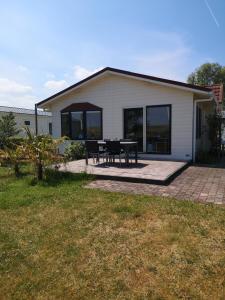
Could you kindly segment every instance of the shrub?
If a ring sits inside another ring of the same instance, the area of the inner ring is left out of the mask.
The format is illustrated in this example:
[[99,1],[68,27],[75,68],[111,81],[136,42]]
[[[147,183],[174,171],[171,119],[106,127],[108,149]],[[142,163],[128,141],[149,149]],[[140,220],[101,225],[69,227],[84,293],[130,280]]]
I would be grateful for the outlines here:
[[219,160],[218,156],[215,152],[209,151],[200,151],[198,153],[197,152],[196,163],[205,164],[215,164],[215,163],[219,162]]
[[30,128],[26,128],[26,131],[27,137],[25,140],[23,147],[28,159],[28,161],[32,162],[34,164],[37,180],[42,180],[43,178],[43,173],[45,169],[46,166],[54,164],[63,161],[62,157],[58,152],[58,146],[64,142],[65,138],[57,139],[53,139],[52,136],[48,135],[33,135],[29,129]]
[[2,149],[0,149],[0,163],[1,165],[8,164],[14,169],[14,172],[17,178],[20,174],[20,164],[23,160],[25,155],[24,151],[23,146],[10,144],[10,147],[4,146],[4,148]]
[[71,161],[73,160],[77,160],[81,159],[85,157],[85,147],[83,143],[79,142],[73,142],[65,148],[64,155],[66,159]]

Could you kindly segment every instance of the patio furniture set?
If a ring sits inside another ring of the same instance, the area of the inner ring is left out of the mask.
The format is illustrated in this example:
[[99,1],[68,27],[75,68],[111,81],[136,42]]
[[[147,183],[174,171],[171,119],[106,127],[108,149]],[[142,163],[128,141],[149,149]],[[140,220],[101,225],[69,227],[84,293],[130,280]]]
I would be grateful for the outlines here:
[[131,139],[111,140],[106,139],[102,141],[90,140],[85,141],[86,155],[86,165],[88,165],[88,158],[91,157],[93,158],[93,162],[99,163],[100,162],[100,158],[102,158],[104,163],[109,164],[114,163],[115,165],[116,160],[114,159],[118,156],[120,165],[122,161],[121,160],[123,156],[126,163],[124,164],[129,165],[133,157],[136,164],[138,163],[138,143],[139,142],[130,140]]

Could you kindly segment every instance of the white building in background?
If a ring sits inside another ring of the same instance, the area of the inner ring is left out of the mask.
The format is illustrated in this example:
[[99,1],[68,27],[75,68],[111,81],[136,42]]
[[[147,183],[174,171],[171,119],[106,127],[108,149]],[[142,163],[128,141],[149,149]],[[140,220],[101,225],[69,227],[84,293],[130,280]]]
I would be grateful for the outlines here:
[[[17,124],[17,129],[21,129],[26,126],[30,127],[31,132],[35,133],[35,110],[22,108],[14,107],[12,107],[0,106],[0,118],[4,115],[8,114],[8,113],[12,112],[15,117],[15,120]],[[39,110],[37,111],[38,115],[38,133],[41,134],[52,134],[52,115],[50,112],[46,112]],[[20,135],[22,135],[24,131],[21,131]]]

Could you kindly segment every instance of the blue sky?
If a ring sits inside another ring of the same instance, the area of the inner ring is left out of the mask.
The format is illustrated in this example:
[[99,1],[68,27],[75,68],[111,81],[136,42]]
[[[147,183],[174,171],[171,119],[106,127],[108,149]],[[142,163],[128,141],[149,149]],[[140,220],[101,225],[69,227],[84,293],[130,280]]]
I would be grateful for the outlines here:
[[12,1],[0,1],[0,105],[17,106],[32,108],[35,103],[89,75],[93,72],[107,66],[119,68],[182,81],[186,80],[188,74],[201,64],[205,62],[218,62],[225,66],[225,0],[219,0],[138,0],[127,0],[101,1],[94,0],[72,1],[68,0],[58,1],[43,0],[35,1],[24,0]]

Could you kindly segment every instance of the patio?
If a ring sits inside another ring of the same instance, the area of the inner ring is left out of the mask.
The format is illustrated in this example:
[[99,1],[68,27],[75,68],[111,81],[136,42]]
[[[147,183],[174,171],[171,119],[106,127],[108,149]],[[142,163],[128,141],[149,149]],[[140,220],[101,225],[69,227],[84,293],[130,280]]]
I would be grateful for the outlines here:
[[87,188],[96,188],[108,191],[147,195],[154,196],[167,197],[174,198],[178,200],[189,200],[201,202],[206,203],[225,204],[225,168],[220,168],[204,166],[194,166],[192,165],[187,168],[168,185],[166,186],[161,186],[153,184],[136,183],[122,182],[110,180],[95,180],[88,184]]
[[86,165],[85,160],[81,160],[69,162],[65,165],[60,165],[60,171],[66,171],[76,173],[86,172],[86,173],[95,175],[98,178],[119,180],[137,182],[142,182],[158,184],[166,184],[185,168],[188,162],[166,161],[149,160],[139,159],[137,164],[132,163],[128,166],[124,163],[120,164],[118,160],[116,159],[115,163],[108,165],[101,160],[100,163],[94,164],[92,159],[88,159],[88,165]]

